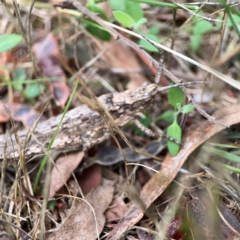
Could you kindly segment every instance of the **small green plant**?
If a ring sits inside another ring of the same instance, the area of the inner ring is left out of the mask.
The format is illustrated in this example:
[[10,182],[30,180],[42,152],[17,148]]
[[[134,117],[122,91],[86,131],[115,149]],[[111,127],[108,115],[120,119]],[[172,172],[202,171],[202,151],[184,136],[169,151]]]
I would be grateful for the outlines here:
[[[188,104],[184,106],[182,106],[184,102],[184,94],[181,88],[178,87],[169,89],[168,96],[168,103],[175,108],[173,109],[175,110],[168,110],[159,116],[153,119],[149,118],[149,115],[144,118],[140,119],[140,121],[145,127],[149,128],[150,126],[153,121],[155,122],[159,120],[163,120],[169,123],[171,123],[169,127],[167,129],[167,137],[169,137],[169,140],[167,142],[167,146],[169,151],[172,156],[176,156],[180,149],[180,143],[182,139],[182,130],[178,123],[178,117],[180,113],[185,114],[186,114],[190,112],[195,108],[192,104]],[[145,134],[142,130],[137,127],[135,127],[134,132],[134,134],[142,136],[145,136]]]
[[18,45],[22,40],[22,36],[17,34],[5,34],[0,36],[0,53],[6,52],[6,51],[10,50]]
[[[178,116],[181,113],[185,114],[190,112],[193,110],[194,106],[190,104],[183,106],[182,105],[184,102],[184,94],[181,88],[178,87],[169,89],[168,96],[168,100],[169,104],[173,106],[175,110],[175,112],[173,115],[173,122],[167,129],[167,136],[176,140],[181,143],[182,136],[182,132],[181,128],[177,122]],[[180,149],[180,145],[177,143],[173,141],[168,140],[167,143],[168,149],[170,153],[172,156],[176,156]]]

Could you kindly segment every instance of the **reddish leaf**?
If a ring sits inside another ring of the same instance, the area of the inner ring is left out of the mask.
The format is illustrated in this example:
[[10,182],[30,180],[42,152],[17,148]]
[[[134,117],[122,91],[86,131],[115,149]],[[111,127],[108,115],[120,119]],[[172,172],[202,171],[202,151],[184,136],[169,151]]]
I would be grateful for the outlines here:
[[102,181],[102,168],[100,165],[96,164],[95,164],[84,171],[82,175],[80,177],[79,183],[81,187],[82,191],[84,195],[88,194],[92,189],[100,185],[101,185]]
[[35,53],[37,60],[39,68],[42,70],[44,76],[47,77],[57,79],[49,82],[51,92],[53,93],[56,104],[61,107],[64,108],[66,102],[70,94],[70,92],[68,87],[65,81],[66,80],[66,76],[60,64],[59,58],[58,58],[60,54],[59,51],[58,44],[55,38],[52,34],[48,34],[46,38],[39,42],[35,44],[34,43],[33,49]]
[[51,91],[54,95],[55,101],[57,105],[62,107],[63,109],[67,101],[69,97],[69,89],[66,83],[67,82],[61,81],[52,81],[50,85],[50,89]]
[[[11,103],[6,104],[0,103],[0,122],[5,122],[9,121],[9,115],[7,111],[7,110],[10,111],[12,117],[14,121],[20,121],[27,127],[31,127],[34,122],[40,115],[41,114],[37,112],[29,106],[15,103],[9,104]],[[40,121],[44,121],[46,117],[42,116],[41,116]]]
[[178,215],[170,224],[168,227],[168,234],[171,239],[179,240],[183,240],[184,239],[184,235],[185,234],[181,233],[180,229],[182,222],[182,220]]

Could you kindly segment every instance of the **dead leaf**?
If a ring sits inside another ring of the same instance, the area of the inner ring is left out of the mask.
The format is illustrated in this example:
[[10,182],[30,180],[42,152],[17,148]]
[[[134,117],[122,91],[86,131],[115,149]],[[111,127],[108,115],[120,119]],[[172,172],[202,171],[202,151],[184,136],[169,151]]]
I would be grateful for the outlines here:
[[70,94],[69,88],[68,87],[65,81],[66,80],[66,76],[62,68],[61,67],[59,59],[60,54],[57,41],[53,35],[52,34],[48,34],[43,40],[39,42],[34,44],[33,49],[36,56],[37,62],[39,67],[42,71],[44,76],[47,77],[52,78],[57,80],[51,81],[49,83],[50,89],[54,96],[55,101],[57,105],[62,107],[63,109]]
[[[89,240],[96,239],[102,231],[105,223],[104,213],[108,207],[112,200],[114,191],[114,184],[112,181],[104,180],[105,185],[100,186],[95,189],[86,197],[84,201],[82,200],[76,200],[76,203],[72,210],[70,210],[71,214],[61,228],[50,236],[47,240],[64,240],[68,239],[75,240]],[[96,218],[94,218],[93,209],[95,214]],[[95,228],[97,224],[97,229]],[[98,233],[96,232],[98,228]],[[91,209],[90,204],[92,207]]]
[[55,166],[52,171],[51,175],[50,188],[49,194],[49,198],[52,198],[59,189],[64,185],[71,175],[74,170],[75,170],[82,160],[84,156],[84,152],[79,152],[77,153],[72,153],[58,158],[56,162]]
[[96,164],[86,169],[85,169],[83,173],[78,177],[79,184],[81,187],[82,191],[84,195],[88,194],[92,189],[97,187],[97,186],[101,185],[102,181],[102,166]]
[[[199,124],[191,126],[184,134],[183,141],[183,146],[182,148],[176,157],[172,157],[168,154],[165,159],[162,167],[160,171],[154,175],[144,187],[141,191],[140,197],[147,208],[157,199],[176,176],[182,166],[193,151],[204,142],[215,134],[223,130],[225,127],[218,125],[208,121],[206,121]],[[127,212],[124,217],[119,223],[112,231],[107,239],[115,240],[119,239],[135,224],[142,218],[144,214],[140,208],[136,205],[132,205]],[[221,122],[224,126],[230,126],[236,124],[240,122],[240,105],[233,105],[221,109],[217,111],[214,115],[217,121]]]
[[[41,114],[36,111],[30,106],[21,104],[13,103],[0,103],[0,122],[5,122],[9,121],[9,116],[6,110],[7,108],[11,113],[11,117],[12,117],[14,121],[20,121],[27,127],[28,127],[32,126],[34,122],[40,115]],[[45,120],[45,117],[41,115],[40,122]]]
[[[134,69],[142,69],[142,68],[136,58],[133,51],[127,46],[125,46],[121,43],[114,40],[113,40],[109,42],[97,42],[98,47],[102,50],[106,48],[110,48],[109,49],[103,57],[104,59],[111,67],[116,68],[124,69],[127,71],[125,72],[130,71]],[[132,90],[137,88],[141,86],[143,83],[148,81],[144,76],[142,73],[134,72],[136,73],[127,73],[130,79],[129,83],[127,85],[127,89]]]
[[153,235],[151,234],[149,234],[145,231],[141,229],[137,229],[137,231],[136,229],[137,235],[139,239],[140,240],[154,240],[155,239]]
[[173,219],[169,225],[167,230],[168,236],[169,238],[174,239],[180,240],[184,240],[184,236],[185,237],[183,232],[181,232],[182,222],[182,220],[180,216],[176,216],[175,219]]
[[122,197],[115,198],[111,205],[111,208],[108,209],[105,214],[106,218],[106,221],[110,222],[111,221],[116,221],[122,218],[126,212],[128,208],[124,201],[123,201]]

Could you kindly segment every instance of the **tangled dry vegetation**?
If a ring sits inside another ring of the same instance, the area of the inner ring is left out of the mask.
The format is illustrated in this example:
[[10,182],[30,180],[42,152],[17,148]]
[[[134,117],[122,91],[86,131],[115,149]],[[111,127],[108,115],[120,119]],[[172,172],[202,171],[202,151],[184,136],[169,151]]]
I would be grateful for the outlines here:
[[[222,0],[215,2],[193,3],[183,0],[179,4],[145,0],[82,1],[72,0],[55,2],[2,0],[0,7],[0,134],[0,164],[1,168],[0,195],[0,239],[149,239],[236,239],[240,238],[239,140],[240,106],[239,101],[240,73],[240,14],[238,1],[229,3]],[[161,90],[173,83],[180,85],[165,91]]]

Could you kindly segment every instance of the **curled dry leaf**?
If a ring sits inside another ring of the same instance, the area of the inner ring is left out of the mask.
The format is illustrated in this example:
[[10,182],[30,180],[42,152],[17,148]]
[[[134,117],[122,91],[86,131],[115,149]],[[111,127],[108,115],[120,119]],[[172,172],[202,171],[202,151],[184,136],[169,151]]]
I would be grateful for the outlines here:
[[[0,122],[5,122],[9,121],[9,117],[10,117],[7,111],[7,110],[11,113],[11,117],[12,117],[14,121],[20,121],[27,127],[28,127],[32,126],[34,122],[40,115],[41,114],[37,112],[29,106],[15,103],[9,104],[11,103],[6,104],[0,103]],[[45,120],[45,117],[41,115],[40,122]]]
[[85,240],[96,239],[102,231],[105,223],[105,218],[104,213],[108,207],[112,200],[114,191],[114,182],[105,180],[103,186],[100,186],[95,189],[86,197],[84,201],[81,199],[76,199],[73,208],[68,212],[71,214],[67,219],[63,226],[57,231],[48,238],[48,240],[64,240],[68,239],[75,240]]
[[[213,122],[205,121],[199,124],[191,126],[185,133],[183,139],[183,146],[177,156],[172,157],[168,154],[165,159],[162,166],[161,170],[152,177],[149,181],[143,188],[140,194],[141,199],[147,208],[159,197],[176,176],[180,169],[187,159],[192,152],[204,142],[217,133],[223,130],[225,128],[223,126],[214,124]],[[134,205],[132,205],[127,212],[124,217],[109,235],[108,239],[115,240],[119,239],[135,224],[142,218],[144,214],[140,208]],[[230,126],[236,124],[240,122],[240,105],[233,105],[221,109],[217,111],[214,115],[217,121],[222,123],[223,125]]]
[[49,194],[49,198],[52,198],[55,194],[64,184],[68,180],[72,173],[80,163],[82,160],[84,156],[84,152],[77,152],[79,153],[74,153],[62,156],[57,159],[55,166],[52,171],[51,176],[50,189]]
[[53,93],[56,104],[61,107],[64,108],[66,102],[70,94],[69,88],[68,87],[65,81],[66,80],[66,76],[62,68],[61,67],[59,59],[60,54],[58,46],[58,44],[55,38],[52,34],[48,34],[46,38],[39,42],[34,44],[33,49],[35,53],[37,61],[39,67],[42,71],[44,76],[47,77],[52,78],[55,80],[49,82],[51,92]]

